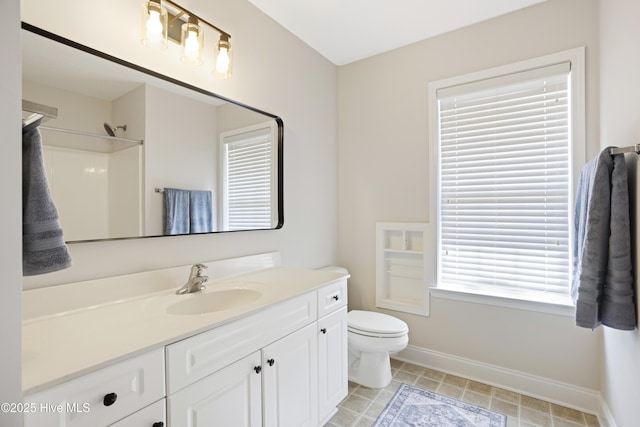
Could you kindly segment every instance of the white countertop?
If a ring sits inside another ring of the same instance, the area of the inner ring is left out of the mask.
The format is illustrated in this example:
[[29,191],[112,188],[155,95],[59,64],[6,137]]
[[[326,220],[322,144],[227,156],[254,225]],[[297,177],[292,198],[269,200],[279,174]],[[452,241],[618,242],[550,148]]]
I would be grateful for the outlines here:
[[[168,344],[233,321],[274,304],[308,292],[345,277],[345,275],[328,271],[274,267],[205,283],[208,289],[197,293],[176,296],[177,286],[167,290],[167,284],[158,285],[160,289],[143,294],[86,307],[29,319],[23,322],[23,394],[28,395],[135,355]],[[238,286],[260,290],[263,294],[258,300],[224,310],[198,315],[180,315],[168,314],[166,310],[171,304],[191,298],[196,298],[219,290]]]

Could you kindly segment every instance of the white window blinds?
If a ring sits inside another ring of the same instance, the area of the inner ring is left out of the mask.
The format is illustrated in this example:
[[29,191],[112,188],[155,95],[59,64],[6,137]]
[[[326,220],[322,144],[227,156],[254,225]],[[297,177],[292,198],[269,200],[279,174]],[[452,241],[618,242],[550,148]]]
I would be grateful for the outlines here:
[[224,190],[224,208],[223,217],[226,230],[268,229],[272,227],[272,194],[274,182],[273,146],[272,129],[268,127],[232,135],[228,135],[223,138],[224,150],[225,175],[223,180]]
[[438,287],[470,291],[486,294],[547,301],[563,300],[569,291],[570,273],[569,249],[570,143],[569,63],[566,63],[439,90],[437,94],[439,107],[439,238]]

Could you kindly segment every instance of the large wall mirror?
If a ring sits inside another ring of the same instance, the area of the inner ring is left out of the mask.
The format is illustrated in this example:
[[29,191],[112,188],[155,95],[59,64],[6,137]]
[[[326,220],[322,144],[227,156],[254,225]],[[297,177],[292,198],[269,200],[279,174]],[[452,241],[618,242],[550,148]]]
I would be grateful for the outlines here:
[[39,120],[46,174],[66,240],[73,242],[169,235],[280,228],[283,224],[282,166],[283,124],[279,117],[222,97],[96,51],[23,22],[23,123]]

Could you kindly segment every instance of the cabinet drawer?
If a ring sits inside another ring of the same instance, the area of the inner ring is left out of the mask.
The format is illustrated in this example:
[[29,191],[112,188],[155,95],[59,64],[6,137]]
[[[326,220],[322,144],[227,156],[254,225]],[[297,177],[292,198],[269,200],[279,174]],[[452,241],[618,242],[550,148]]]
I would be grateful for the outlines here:
[[166,417],[166,400],[164,399],[142,409],[136,413],[132,414],[110,426],[111,427],[163,427],[167,426]]
[[166,347],[167,373],[167,393],[171,394],[213,373],[276,340],[316,320],[317,316],[316,292],[312,292],[272,306],[257,313],[198,335],[170,345]]
[[81,377],[53,387],[25,398],[25,403],[32,403],[37,410],[24,415],[24,427],[51,427],[55,426],[74,427],[86,426],[91,427],[107,426],[164,397],[164,364],[163,351],[161,348],[85,375]]
[[343,306],[347,305],[347,279],[342,279],[318,290],[318,316],[319,318]]

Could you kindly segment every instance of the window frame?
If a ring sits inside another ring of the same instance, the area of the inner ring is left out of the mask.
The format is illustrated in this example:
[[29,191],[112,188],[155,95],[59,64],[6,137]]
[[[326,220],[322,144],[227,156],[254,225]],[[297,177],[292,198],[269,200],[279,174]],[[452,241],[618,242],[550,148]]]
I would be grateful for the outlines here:
[[[429,103],[430,185],[430,215],[435,246],[439,243],[440,236],[439,149],[440,142],[439,113],[437,91],[442,89],[512,74],[565,62],[571,62],[571,69],[569,82],[570,90],[570,131],[571,135],[569,145],[570,154],[569,175],[570,189],[569,202],[572,206],[577,183],[578,174],[585,161],[586,154],[585,97],[585,47],[580,47],[536,58],[441,80],[429,83],[428,90]],[[563,303],[518,298],[504,294],[488,294],[481,292],[438,287],[437,273],[440,255],[436,249],[436,256],[434,260],[434,273],[435,279],[430,290],[433,297],[451,299],[566,315],[573,315],[574,307],[569,298]],[[573,239],[573,216],[573,209],[569,208],[569,223],[570,243]],[[570,260],[572,255],[571,244],[568,249]]]

